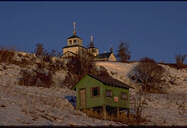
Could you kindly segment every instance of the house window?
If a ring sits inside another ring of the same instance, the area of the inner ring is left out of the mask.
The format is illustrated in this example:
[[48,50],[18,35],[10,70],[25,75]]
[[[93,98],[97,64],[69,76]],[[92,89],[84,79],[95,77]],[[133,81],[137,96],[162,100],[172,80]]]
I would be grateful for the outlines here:
[[112,97],[112,90],[106,90],[106,97]]
[[99,91],[99,87],[95,87],[93,88],[92,89],[92,96],[99,96],[100,95]]
[[121,99],[126,100],[128,99],[128,94],[124,92],[121,92]]

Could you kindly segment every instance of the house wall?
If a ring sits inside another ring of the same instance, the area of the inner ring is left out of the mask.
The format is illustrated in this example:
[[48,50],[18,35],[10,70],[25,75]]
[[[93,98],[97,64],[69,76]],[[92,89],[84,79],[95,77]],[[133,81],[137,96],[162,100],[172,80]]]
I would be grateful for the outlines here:
[[[124,108],[129,108],[129,100],[127,100],[121,99],[121,92],[123,92],[127,94],[129,98],[129,90],[124,88],[120,88],[116,87],[108,86],[105,85],[103,90],[104,92],[103,91],[104,96],[104,100],[105,104],[110,106],[112,107],[116,107],[116,106]],[[107,89],[112,91],[112,97],[106,97],[106,91]],[[114,102],[114,97],[118,97],[118,102]]]
[[[79,93],[80,89],[85,88],[86,88],[86,105],[87,103],[86,107],[89,108],[93,107],[102,106],[104,104],[104,100],[103,93],[104,86],[100,81],[96,80],[91,77],[87,75],[85,77],[80,80],[76,86],[76,90],[77,102],[77,108],[80,109],[81,109],[80,104],[80,100]],[[100,86],[98,87],[100,87],[100,95],[95,97],[91,96],[91,88],[96,87]]]
[[[124,88],[110,87],[112,86],[105,85],[101,82],[87,75],[81,79],[76,85],[76,89],[77,103],[77,108],[80,109],[81,109],[80,105],[80,101],[79,92],[81,89],[86,88],[86,108],[90,108],[104,105],[108,105],[112,107],[116,107],[129,108],[129,100],[125,100],[121,99],[121,92],[123,92],[127,93],[128,96],[129,94],[129,90]],[[100,95],[95,97],[91,96],[91,90],[93,87],[97,87],[99,86],[100,88]],[[106,97],[106,92],[104,92],[108,89],[112,90],[112,97]],[[118,98],[118,102],[114,102],[114,97],[117,96]]]

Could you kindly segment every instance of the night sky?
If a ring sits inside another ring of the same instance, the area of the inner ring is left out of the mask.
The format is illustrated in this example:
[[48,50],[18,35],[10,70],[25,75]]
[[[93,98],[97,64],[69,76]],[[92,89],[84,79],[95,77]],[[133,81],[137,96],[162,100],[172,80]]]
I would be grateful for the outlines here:
[[[143,57],[147,56],[152,58],[159,62],[161,61],[173,63],[176,62],[174,58],[176,54],[187,54],[187,2],[158,2],[0,2],[0,47],[14,47],[18,50],[30,52],[34,51],[35,45],[37,43],[43,43],[45,48],[49,50],[54,49],[58,51],[62,51],[62,47],[66,46],[66,39],[72,35],[74,20],[76,23],[77,31],[77,35],[83,39],[84,46],[87,46],[89,42],[91,33],[94,37],[95,46],[99,49],[100,52],[109,51],[110,46],[114,48],[115,54],[119,45],[120,41],[127,41],[129,44],[132,57],[131,60],[138,60]],[[185,62],[187,64],[187,58]]]

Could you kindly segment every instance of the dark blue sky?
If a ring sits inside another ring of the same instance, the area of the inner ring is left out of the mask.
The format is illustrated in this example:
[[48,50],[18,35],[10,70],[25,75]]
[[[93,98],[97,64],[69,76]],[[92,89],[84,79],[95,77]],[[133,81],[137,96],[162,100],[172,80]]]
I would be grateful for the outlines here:
[[49,50],[53,49],[60,51],[66,44],[66,38],[72,35],[73,26],[71,22],[76,21],[77,25],[77,33],[83,40],[84,47],[88,45],[91,33],[94,35],[95,45],[99,48],[100,52],[108,51],[109,47],[113,47],[116,51],[120,41],[128,41],[130,46],[130,50],[132,54],[132,60],[137,60],[146,56],[153,58],[158,61],[170,62],[174,62],[174,56],[179,53],[183,54],[187,52],[187,2],[0,2],[0,46],[15,47],[19,50],[26,51],[33,51],[36,43],[43,43],[45,48]]

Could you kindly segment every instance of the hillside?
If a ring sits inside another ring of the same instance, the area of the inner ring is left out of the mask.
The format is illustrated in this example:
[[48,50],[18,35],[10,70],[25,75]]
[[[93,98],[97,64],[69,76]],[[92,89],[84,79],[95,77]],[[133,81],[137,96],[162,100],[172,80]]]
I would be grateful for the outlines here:
[[[143,111],[143,116],[149,121],[144,124],[153,125],[187,125],[187,73],[187,69],[178,70],[165,65],[160,65],[163,66],[166,71],[164,75],[164,79],[166,80],[166,84],[161,87],[167,92],[164,94],[156,94],[150,93],[146,95],[146,103],[145,107]],[[124,82],[127,83],[136,88],[137,85],[132,82],[128,77],[128,75],[137,63],[128,63],[108,62],[97,62],[97,65],[105,67],[107,69],[111,76]],[[131,107],[133,107],[133,100],[136,95],[135,90],[136,92],[136,89],[132,89],[130,90],[131,94]]]
[[[116,122],[100,120],[88,117],[83,112],[77,111],[67,99],[65,99],[65,96],[75,96],[75,92],[62,85],[67,73],[63,65],[59,65],[58,61],[55,60],[52,64],[47,62],[43,63],[40,59],[31,54],[18,54],[17,52],[13,59],[5,63],[3,62],[0,63],[0,124],[3,125],[72,125],[85,125],[83,126],[92,125],[126,125]],[[152,125],[187,125],[187,104],[187,69],[179,70],[170,67],[166,65],[162,65],[166,71],[164,77],[166,84],[162,86],[166,93],[162,94],[154,93],[150,93],[146,95],[146,102],[145,107],[143,110],[143,116],[148,121],[143,124]],[[107,69],[108,73],[113,77],[126,83],[135,88],[135,89],[130,89],[130,95],[131,109],[134,105],[134,100],[136,96],[136,90],[137,86],[133,81],[127,77],[131,72],[137,63],[130,63],[108,62],[97,62],[96,65],[98,66],[102,66]],[[31,80],[31,84],[34,80],[29,78],[33,77],[37,86],[32,86],[32,84],[28,86],[23,86],[21,80],[23,76],[23,71],[27,73],[25,75],[27,79]],[[45,88],[45,79],[38,79],[37,73],[38,74],[46,77],[51,72],[52,76],[50,77],[52,82],[50,88]]]
[[[82,112],[76,110],[73,106],[64,96],[75,96],[75,92],[65,87],[63,87],[62,82],[66,73],[63,69],[57,71],[53,73],[52,78],[54,82],[50,88],[41,87],[25,86],[19,84],[20,78],[22,78],[21,70],[28,71],[33,75],[37,69],[37,62],[35,61],[30,62],[30,60],[35,57],[26,55],[26,57],[19,57],[15,58],[18,62],[20,59],[20,63],[13,64],[9,63],[0,63],[0,121],[0,125],[62,125],[66,126],[81,125],[85,126],[110,125],[125,125],[120,123],[109,121],[100,120],[88,117]],[[21,59],[27,59],[30,64],[26,64],[22,63]],[[45,73],[49,72],[47,68],[41,70]],[[41,84],[41,82],[38,83]]]

